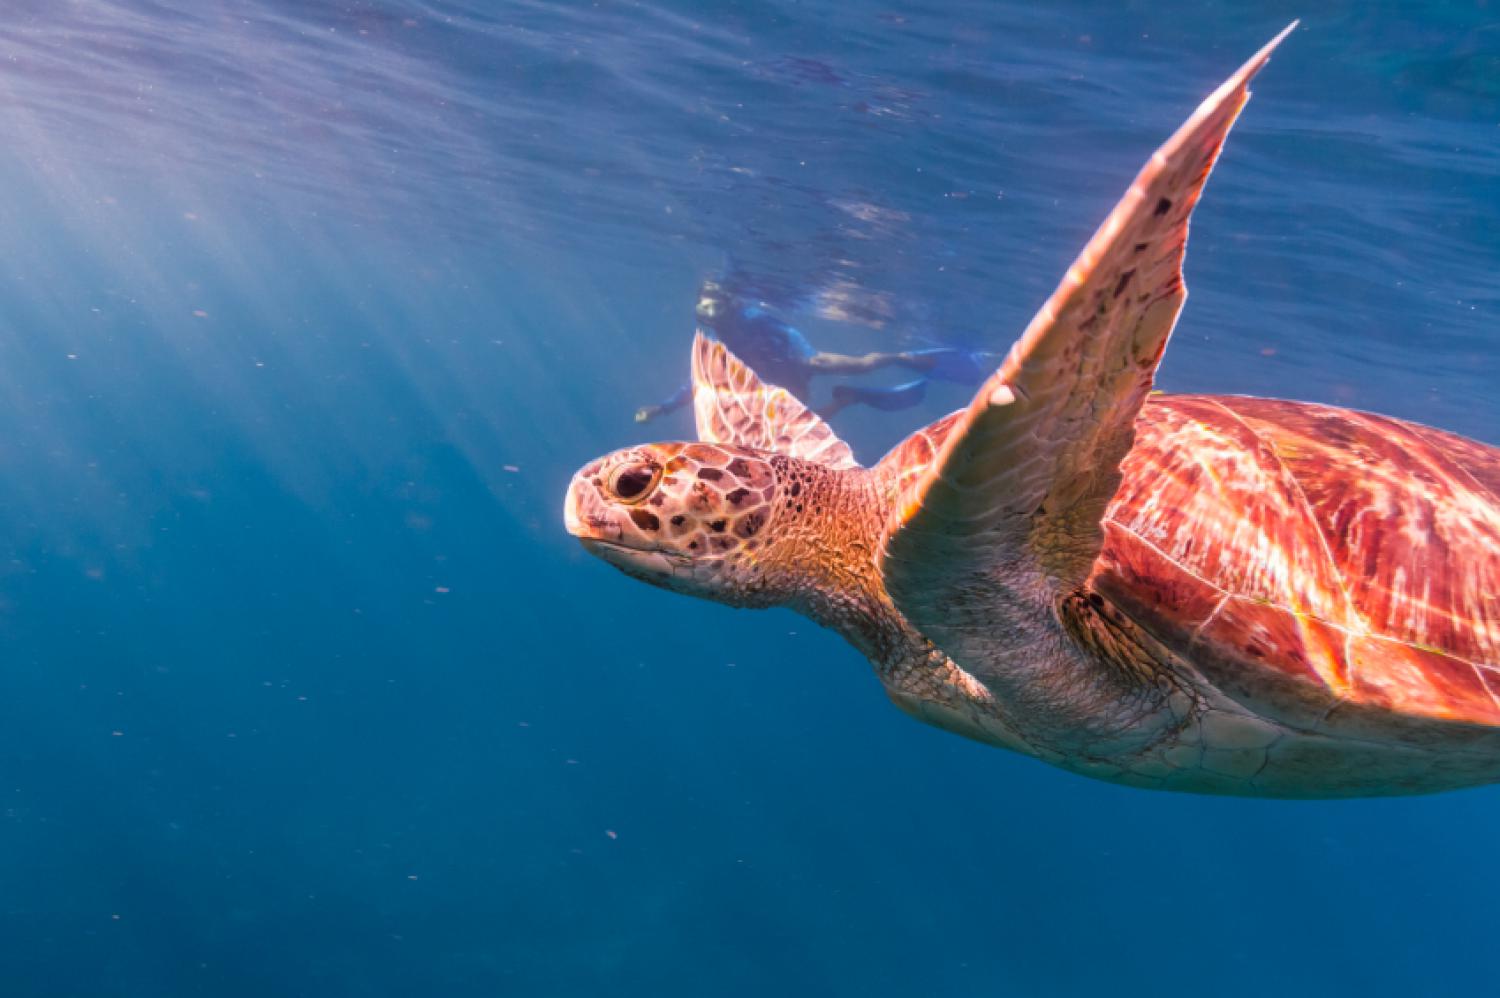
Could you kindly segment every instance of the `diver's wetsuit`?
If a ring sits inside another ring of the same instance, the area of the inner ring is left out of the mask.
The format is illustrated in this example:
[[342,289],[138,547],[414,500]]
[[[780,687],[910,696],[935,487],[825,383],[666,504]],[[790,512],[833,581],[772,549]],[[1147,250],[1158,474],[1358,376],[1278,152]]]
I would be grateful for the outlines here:
[[[697,310],[699,322],[767,382],[784,388],[799,399],[809,399],[813,376],[862,374],[892,366],[901,366],[939,379],[978,384],[986,373],[978,356],[952,347],[895,353],[840,354],[816,350],[802,333],[758,305],[742,302],[725,293],[716,283],[706,283]],[[917,405],[925,398],[925,378],[892,387],[882,388],[836,385],[831,403],[820,411],[825,417],[856,403],[891,412]],[[681,408],[691,400],[691,386],[685,384],[663,402],[636,410],[636,421],[647,422]]]

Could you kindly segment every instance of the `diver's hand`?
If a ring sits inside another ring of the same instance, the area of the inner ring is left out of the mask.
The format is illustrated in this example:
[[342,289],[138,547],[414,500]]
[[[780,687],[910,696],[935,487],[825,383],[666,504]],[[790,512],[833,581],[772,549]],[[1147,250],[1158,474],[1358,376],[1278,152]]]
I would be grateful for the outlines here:
[[658,405],[652,405],[650,406],[644,406],[636,410],[634,417],[636,423],[646,423],[658,417],[661,413],[663,407]]

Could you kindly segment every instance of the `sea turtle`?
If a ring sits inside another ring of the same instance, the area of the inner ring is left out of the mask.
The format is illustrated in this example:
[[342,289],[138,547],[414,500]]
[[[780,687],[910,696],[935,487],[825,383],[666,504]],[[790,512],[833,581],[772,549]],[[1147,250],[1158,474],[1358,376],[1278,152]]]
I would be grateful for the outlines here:
[[639,445],[591,462],[574,476],[564,505],[567,526],[593,554],[652,584],[740,606],[790,606],[842,634],[870,658],[892,701],[921,720],[1091,776],[1141,787],[1260,796],[1327,797],[1428,792],[1500,780],[1500,451],[1433,428],[1328,406],[1254,398],[1151,394],[1152,378],[1185,296],[1181,271],[1189,215],[1254,76],[1286,30],[1218,89],[1153,157],[970,406],[915,433],[872,468],[862,468],[828,425],[783,390],[763,383],[720,344],[698,337],[692,357],[699,442]]

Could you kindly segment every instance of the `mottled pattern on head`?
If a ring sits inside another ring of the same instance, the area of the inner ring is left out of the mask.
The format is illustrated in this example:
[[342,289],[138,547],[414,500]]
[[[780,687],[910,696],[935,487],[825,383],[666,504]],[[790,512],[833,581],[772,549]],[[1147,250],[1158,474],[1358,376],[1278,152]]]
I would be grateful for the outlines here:
[[582,539],[593,543],[597,554],[631,574],[666,587],[741,603],[760,584],[755,567],[776,511],[779,489],[769,456],[745,448],[703,443],[660,443],[623,449],[585,466],[575,476],[566,501],[565,513],[571,530]]

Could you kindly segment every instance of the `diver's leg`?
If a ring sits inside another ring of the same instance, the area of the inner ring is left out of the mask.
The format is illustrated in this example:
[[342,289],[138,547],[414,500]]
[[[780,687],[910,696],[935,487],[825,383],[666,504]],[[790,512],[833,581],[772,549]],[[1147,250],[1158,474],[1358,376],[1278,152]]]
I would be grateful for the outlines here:
[[990,374],[1000,361],[999,355],[953,347],[935,347],[900,354],[901,364],[930,378],[965,385],[978,385]]
[[850,405],[864,405],[884,411],[896,411],[916,406],[924,400],[927,382],[925,378],[888,388],[875,388],[840,384],[832,388],[832,401],[819,410],[819,415],[827,419]]
[[673,395],[659,404],[641,407],[635,413],[636,422],[645,423],[675,411],[688,403],[692,396],[691,385],[683,384]]

